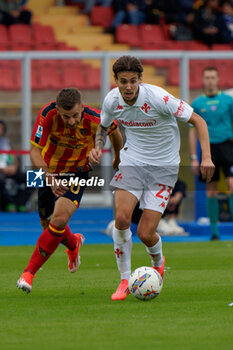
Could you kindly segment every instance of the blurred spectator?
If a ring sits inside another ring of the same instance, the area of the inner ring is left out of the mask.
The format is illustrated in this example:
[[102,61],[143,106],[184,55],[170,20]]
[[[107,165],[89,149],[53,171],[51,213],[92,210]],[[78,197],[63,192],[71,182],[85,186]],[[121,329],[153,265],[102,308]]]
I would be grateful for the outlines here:
[[[6,176],[11,175],[15,173],[17,168],[16,160],[10,155],[6,154],[0,154],[0,210],[10,210],[14,209],[14,205],[13,200],[9,194],[7,189],[6,186]],[[3,151],[9,151],[10,149],[10,144],[9,139],[5,136],[6,134],[6,125],[4,121],[0,120],[0,150]]]
[[98,5],[103,6],[107,6],[107,7],[111,6],[112,2],[112,0],[71,0],[67,3],[70,4],[77,4],[84,5],[84,8],[82,12],[86,14],[90,14],[91,11],[93,6]]
[[194,18],[194,0],[176,0],[178,1],[170,0],[167,1],[163,0],[147,0],[147,23],[156,24],[160,23],[160,18],[163,18],[167,24],[171,24],[170,27],[170,35],[173,39],[178,40],[193,40],[192,29],[192,25]]
[[127,1],[123,0],[113,0],[113,6],[115,14],[111,27],[106,29],[106,32],[114,33],[119,24],[126,23],[128,23],[134,25],[139,25],[145,22],[146,20],[146,10],[147,6],[146,4],[146,0],[131,0]]
[[203,7],[204,1],[205,0],[194,0],[194,9],[196,10],[200,8],[202,5]]
[[[30,188],[26,188],[26,177],[24,172],[20,171],[20,165],[18,160],[16,156],[5,153],[0,154],[0,210],[7,211],[25,211],[25,206],[30,197],[33,190]],[[0,120],[0,151],[10,151],[11,148],[9,140],[6,136],[6,125],[4,121]]]
[[152,24],[159,24],[160,20],[160,16],[161,14],[157,4],[157,1],[155,0],[147,0],[146,3],[146,11],[145,9],[146,15],[146,22]]
[[203,6],[198,9],[195,13],[195,16],[193,26],[193,32],[195,39],[200,40],[210,46],[215,43],[229,43],[231,40],[231,36],[229,31],[226,25],[222,14],[218,11],[219,1],[217,0],[205,0]]
[[24,1],[14,0],[0,0],[0,23],[5,25],[18,24],[18,23],[25,24],[30,24],[32,15],[32,13],[24,7],[27,1],[23,0]]
[[228,0],[229,1],[224,1],[222,5],[222,11],[225,23],[228,29],[231,34],[231,42],[233,39],[233,5],[232,1]]
[[150,11],[152,12],[156,12],[155,10],[159,11],[161,15],[163,15],[165,18],[166,23],[183,23],[190,22],[189,16],[193,13],[194,5],[194,0],[146,0],[147,6],[150,6]]

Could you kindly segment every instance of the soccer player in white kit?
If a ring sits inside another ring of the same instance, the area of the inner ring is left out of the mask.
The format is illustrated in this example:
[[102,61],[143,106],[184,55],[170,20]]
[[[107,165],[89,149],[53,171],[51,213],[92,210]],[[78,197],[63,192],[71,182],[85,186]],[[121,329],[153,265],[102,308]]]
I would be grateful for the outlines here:
[[115,227],[113,231],[114,248],[118,269],[121,275],[121,281],[116,291],[112,296],[112,300],[124,300],[129,293],[128,282],[131,271],[131,260],[132,234],[130,228],[130,224],[133,211],[138,201],[140,201],[140,207],[143,211],[138,227],[137,233],[151,258],[152,265],[163,277],[165,261],[162,251],[161,237],[156,233],[156,228],[165,209],[172,191],[177,179],[180,159],[179,155],[180,143],[180,136],[176,119],[193,124],[196,128],[202,151],[202,160],[200,168],[203,177],[209,183],[214,171],[214,165],[211,159],[208,129],[205,121],[185,102],[176,98],[163,89],[149,84],[142,84],[142,76],[143,68],[141,62],[134,56],[122,56],[113,64],[113,70],[117,87],[111,90],[104,99],[101,115],[101,123],[97,129],[95,145],[89,156],[91,162],[95,164],[99,163],[109,127],[115,118],[125,129],[126,142],[120,153],[120,160],[119,169],[113,178],[110,184],[114,189],[115,217]]

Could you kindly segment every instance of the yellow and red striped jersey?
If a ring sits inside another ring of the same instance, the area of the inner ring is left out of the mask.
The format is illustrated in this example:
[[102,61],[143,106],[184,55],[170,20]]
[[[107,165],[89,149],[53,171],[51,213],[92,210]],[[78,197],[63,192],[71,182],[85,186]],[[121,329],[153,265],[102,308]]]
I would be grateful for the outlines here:
[[[41,109],[34,125],[31,138],[31,143],[36,146],[42,149],[42,156],[48,167],[50,173],[68,173],[77,171],[77,168],[85,171],[89,170],[88,160],[88,156],[92,148],[94,148],[96,130],[100,122],[100,110],[84,105],[84,109],[81,120],[76,129],[73,130],[64,126],[64,123],[56,107],[56,101],[52,101]],[[110,128],[108,135],[111,134],[117,127],[117,123],[115,120]]]

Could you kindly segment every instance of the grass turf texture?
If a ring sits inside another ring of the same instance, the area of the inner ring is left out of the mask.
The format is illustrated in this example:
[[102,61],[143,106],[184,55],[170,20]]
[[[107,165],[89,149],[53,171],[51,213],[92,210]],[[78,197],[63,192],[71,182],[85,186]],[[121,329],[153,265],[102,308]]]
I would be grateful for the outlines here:
[[[0,349],[28,350],[47,349],[78,349],[82,350],[91,349],[99,350],[112,349],[129,350],[133,349],[194,350],[229,350],[233,348],[233,308],[227,305],[233,301],[232,287],[233,273],[232,242],[209,242],[207,243],[168,243],[163,245],[163,250],[166,257],[166,266],[171,267],[166,271],[163,289],[159,297],[151,301],[141,301],[129,295],[126,300],[113,302],[110,298],[119,283],[119,275],[116,268],[112,245],[84,245],[81,249],[82,263],[79,271],[74,274],[68,273],[66,256],[61,245],[39,273],[33,283],[33,290],[29,295],[16,288],[16,282],[27,263],[34,247],[0,247],[1,262],[0,267],[1,274],[0,303]],[[134,244],[132,255],[132,269],[151,263],[142,244]]]

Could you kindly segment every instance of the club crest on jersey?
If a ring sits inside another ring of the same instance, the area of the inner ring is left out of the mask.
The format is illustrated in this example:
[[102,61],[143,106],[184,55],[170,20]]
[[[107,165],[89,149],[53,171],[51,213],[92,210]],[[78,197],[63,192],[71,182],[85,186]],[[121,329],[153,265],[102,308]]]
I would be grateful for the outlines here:
[[115,175],[115,181],[117,181],[121,179],[122,179],[122,174],[120,173],[117,175]]
[[146,112],[144,113],[148,113],[148,111],[152,108],[148,105],[146,104],[148,103],[144,103],[144,105],[140,108],[144,111]]
[[122,107],[119,103],[116,109],[117,110],[123,110],[123,105]]
[[86,136],[85,135],[88,131],[88,129],[81,129],[80,132],[82,136]]
[[166,105],[168,102],[169,98],[168,94],[167,96],[164,96],[163,99]]

